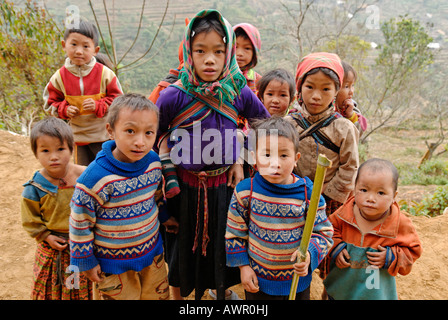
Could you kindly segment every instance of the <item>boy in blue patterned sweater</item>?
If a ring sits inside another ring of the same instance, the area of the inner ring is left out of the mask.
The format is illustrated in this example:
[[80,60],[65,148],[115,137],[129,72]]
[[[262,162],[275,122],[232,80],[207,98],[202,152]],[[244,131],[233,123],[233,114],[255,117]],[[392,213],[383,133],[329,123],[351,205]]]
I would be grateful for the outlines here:
[[158,108],[145,97],[135,94],[127,94],[114,100],[109,109],[106,128],[112,140],[105,142],[102,150],[79,178],[71,203],[70,229],[70,242],[71,264],[78,267],[91,280],[95,282],[94,298],[131,300],[140,299],[168,299],[169,295],[167,276],[163,255],[163,247],[159,227],[161,222],[171,232],[176,232],[178,224],[166,211],[160,187],[162,178],[160,158],[152,149],[156,136],[158,124]]
[[294,263],[305,223],[307,206],[311,195],[313,186],[310,178],[300,178],[292,172],[300,156],[298,145],[299,141],[296,131],[292,125],[280,117],[273,117],[254,125],[256,151],[255,155],[257,172],[253,178],[245,179],[236,186],[229,209],[227,222],[226,241],[227,265],[240,268],[241,281],[246,292],[246,300],[287,300],[294,272],[300,276],[296,299],[310,300],[310,285],[313,270],[317,267],[332,246],[333,228],[325,213],[325,201],[321,195],[306,261],[299,263]]

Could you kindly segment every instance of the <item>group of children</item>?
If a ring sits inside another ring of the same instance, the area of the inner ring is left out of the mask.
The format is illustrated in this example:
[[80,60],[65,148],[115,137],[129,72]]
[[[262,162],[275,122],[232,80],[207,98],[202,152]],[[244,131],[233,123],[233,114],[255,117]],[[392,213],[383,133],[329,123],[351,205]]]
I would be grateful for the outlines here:
[[[247,299],[287,299],[294,273],[300,276],[296,299],[310,299],[310,286],[313,270],[319,268],[329,299],[398,299],[393,275],[409,273],[413,262],[421,255],[421,244],[409,218],[401,214],[395,201],[398,175],[395,167],[387,160],[371,159],[359,166],[357,142],[367,123],[352,99],[356,72],[334,54],[321,52],[309,54],[299,62],[295,78],[285,69],[275,69],[262,76],[255,72],[261,45],[259,32],[254,26],[244,23],[233,27],[217,10],[202,10],[188,24],[179,51],[180,66],[168,83],[155,89],[149,100],[138,94],[123,94],[118,79],[110,69],[96,61],[95,56],[99,51],[97,30],[91,23],[81,22],[79,29],[66,30],[62,44],[67,56],[65,64],[50,80],[44,92],[45,109],[54,116],[38,122],[31,131],[31,147],[42,167],[24,187],[22,205],[23,227],[37,242],[32,299],[169,299],[181,299],[195,291],[195,298],[200,300],[206,289],[214,299],[242,299],[229,287],[242,283]],[[334,164],[327,171],[305,262],[296,262],[295,258],[303,233],[319,154],[325,154]],[[366,284],[366,267],[375,267],[381,274],[381,285],[374,292]],[[243,149],[249,150],[253,163],[244,154]]]

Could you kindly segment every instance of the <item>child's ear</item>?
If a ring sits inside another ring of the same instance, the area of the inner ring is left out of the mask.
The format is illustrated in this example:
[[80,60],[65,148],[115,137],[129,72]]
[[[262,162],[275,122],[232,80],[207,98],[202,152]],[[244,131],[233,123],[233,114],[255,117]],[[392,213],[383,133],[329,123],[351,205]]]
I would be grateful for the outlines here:
[[106,123],[106,129],[109,135],[109,138],[112,140],[114,140],[113,130],[111,126],[110,127],[110,123]]
[[96,56],[98,53],[100,49],[100,47],[98,46],[94,48],[96,49],[95,50],[94,55]]
[[297,167],[297,163],[301,156],[300,152],[297,152],[296,157],[296,161],[294,166]]
[[65,40],[61,40],[61,45],[63,50],[65,51],[65,48],[66,44]]

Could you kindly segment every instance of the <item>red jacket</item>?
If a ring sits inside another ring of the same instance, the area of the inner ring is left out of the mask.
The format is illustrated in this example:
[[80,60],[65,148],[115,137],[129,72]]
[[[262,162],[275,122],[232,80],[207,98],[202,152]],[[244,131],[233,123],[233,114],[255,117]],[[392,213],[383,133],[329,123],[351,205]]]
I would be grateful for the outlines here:
[[[108,140],[104,117],[107,112],[109,106],[116,97],[122,94],[121,86],[116,76],[113,71],[101,64],[96,62],[94,58],[88,64],[81,66],[73,65],[68,58],[67,58],[64,66],[55,73],[51,78],[44,91],[45,110],[55,116],[64,119],[68,119],[67,114],[67,108],[71,105],[78,107],[81,114],[69,120],[74,134],[75,142],[80,143],[87,143],[100,142]],[[96,101],[96,107],[95,112],[86,112],[82,110],[82,102],[88,98],[91,98]]]

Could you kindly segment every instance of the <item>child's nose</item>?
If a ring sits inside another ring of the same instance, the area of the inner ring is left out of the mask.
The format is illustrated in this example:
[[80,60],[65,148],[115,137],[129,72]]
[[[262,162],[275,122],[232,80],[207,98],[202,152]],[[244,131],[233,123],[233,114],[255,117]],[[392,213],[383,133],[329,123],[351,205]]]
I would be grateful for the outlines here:
[[215,60],[215,58],[213,54],[208,54],[205,58],[204,62],[206,63],[204,64],[213,64]]
[[144,140],[144,136],[142,134],[138,134],[135,136],[135,140],[134,142],[135,146],[139,147],[143,147],[145,144]]
[[278,157],[271,157],[270,164],[271,168],[279,168],[279,161]]
[[54,152],[50,154],[50,159],[51,161],[55,161],[59,159],[58,154],[55,152]]

